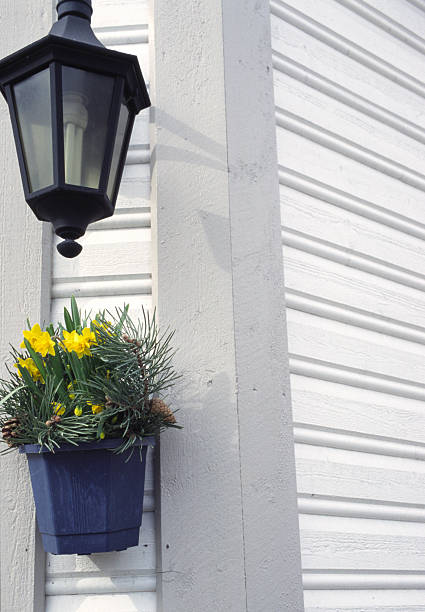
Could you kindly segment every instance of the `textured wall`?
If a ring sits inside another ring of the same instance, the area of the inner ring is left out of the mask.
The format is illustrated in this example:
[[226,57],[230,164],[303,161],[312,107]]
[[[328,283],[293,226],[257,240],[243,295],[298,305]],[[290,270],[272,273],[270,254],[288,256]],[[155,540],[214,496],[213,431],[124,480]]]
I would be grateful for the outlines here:
[[161,569],[160,604],[164,611],[211,610],[300,612],[302,605],[292,439],[285,333],[272,80],[271,73],[269,8],[266,1],[213,2],[204,0],[186,3],[155,0],[154,5],[154,67],[151,74],[155,108],[152,145],[153,194],[156,265],[153,283],[161,321],[176,328],[177,366],[184,375],[176,400],[185,429],[179,434],[168,433],[161,442]]
[[[50,283],[50,230],[37,221],[25,202],[7,107],[2,98],[0,106],[0,349],[0,373],[5,374],[3,363],[8,357],[9,343],[17,344],[24,329],[27,315],[32,321],[41,321],[49,315]],[[2,491],[0,499],[1,612],[39,612],[43,607],[44,586],[43,582],[44,554],[36,543],[35,516],[25,457],[13,453],[0,459]],[[1,21],[0,56],[4,56],[44,35],[51,25],[52,15],[52,0],[35,0],[29,3],[1,0]]]

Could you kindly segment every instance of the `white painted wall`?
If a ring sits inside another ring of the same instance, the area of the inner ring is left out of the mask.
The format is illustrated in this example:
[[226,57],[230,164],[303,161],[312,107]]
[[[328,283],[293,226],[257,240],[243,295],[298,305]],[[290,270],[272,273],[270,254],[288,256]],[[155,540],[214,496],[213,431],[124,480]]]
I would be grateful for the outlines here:
[[424,58],[425,4],[400,0],[271,0],[272,36],[279,166],[291,377],[295,431],[305,604],[307,612],[404,612],[425,610],[425,530],[424,464],[425,452],[424,404],[425,396],[424,303],[425,171]]
[[[51,316],[53,320],[62,319],[64,305],[68,305],[71,295],[75,295],[81,308],[95,312],[100,309],[130,304],[130,312],[136,317],[141,314],[141,306],[151,309],[151,246],[150,223],[149,110],[144,110],[136,119],[135,125],[114,216],[91,226],[80,242],[83,246],[82,254],[76,259],[68,260],[60,256],[54,247],[53,260]],[[153,461],[153,451],[149,448],[145,492],[144,511],[139,546],[122,552],[79,556],[63,556],[47,555],[46,572],[46,612],[78,611],[151,612],[156,611],[156,560]],[[147,84],[149,84],[148,4],[140,0],[124,0],[119,3],[109,0],[93,0],[93,14],[92,25],[100,40],[110,48],[137,55]]]
[[[2,587],[2,609],[55,612],[64,610],[133,612],[223,610],[234,612],[299,612],[303,610],[300,563],[282,269],[271,56],[269,8],[266,0],[213,3],[205,0],[184,4],[155,0],[150,6],[142,0],[94,0],[94,27],[107,46],[138,54],[145,76],[149,77],[148,20],[150,27],[154,88],[153,138],[154,268],[155,299],[161,322],[177,328],[176,343],[181,350],[176,362],[185,377],[174,402],[183,412],[184,432],[165,435],[161,447],[159,505],[155,511],[153,467],[150,461],[140,547],[123,552],[82,556],[46,556],[45,607],[40,582],[45,555],[36,548],[33,510],[14,515],[10,503],[18,487],[20,499],[30,500],[28,481],[15,472],[1,506],[2,576],[3,586],[15,566],[12,588]],[[134,314],[152,306],[148,113],[137,119],[115,216],[92,227],[81,241],[85,250],[75,261],[60,258],[47,239],[42,249],[41,228],[23,205],[22,214],[3,218],[11,242],[16,245],[25,222],[40,256],[24,250],[20,276],[10,264],[10,245],[2,264],[4,283],[14,295],[3,293],[3,311],[13,303],[14,321],[21,331],[17,307],[30,286],[32,303],[24,302],[23,314],[49,318],[46,306],[51,291],[50,317],[56,321],[73,293],[82,307],[92,311],[129,302]],[[36,35],[28,24],[29,41],[48,31],[52,8],[40,2],[34,9],[33,21],[43,23]],[[23,4],[3,2],[10,10],[8,23],[21,23]],[[16,171],[4,174],[14,178],[13,195],[20,193]],[[4,136],[10,128],[5,122],[0,132]],[[8,182],[1,196],[11,194]],[[9,339],[10,318],[4,324]],[[157,569],[160,579],[157,597]]]
[[175,327],[176,364],[185,376],[176,393],[175,406],[181,409],[184,430],[177,435],[165,435],[161,441],[160,488],[161,518],[159,548],[163,574],[159,587],[159,604],[162,611],[299,612],[303,611],[295,492],[292,427],[289,394],[283,286],[271,58],[269,6],[267,0],[173,2],[154,0],[152,92],[154,104],[152,165],[154,253],[154,293],[161,322]]
[[[160,322],[176,328],[177,364],[185,378],[173,405],[180,408],[184,432],[167,434],[162,438],[157,520],[155,531],[152,472],[148,484],[140,547],[121,553],[83,557],[47,557],[46,612],[71,609],[152,612],[158,608],[167,612],[210,610],[299,612],[303,610],[294,475],[293,444],[287,375],[287,361],[279,221],[279,210],[271,68],[269,3],[241,2],[230,8],[205,1],[185,6],[157,0],[151,4],[149,35],[153,74],[153,199],[155,206],[155,289]],[[148,115],[144,112],[137,121],[115,215],[87,232],[82,255],[72,261],[53,256],[52,318],[60,317],[64,305],[74,293],[83,308],[113,307],[129,300],[136,315],[142,304],[151,307],[151,286]],[[100,0],[94,3],[94,24],[99,37],[110,46],[137,54],[147,76],[147,8],[144,2],[129,0],[122,5]],[[250,82],[247,100],[254,82],[257,94],[240,114],[240,92]],[[250,136],[243,142],[239,133],[251,122]],[[258,40],[257,52],[253,54],[252,40]],[[158,602],[154,592],[159,577]],[[261,367],[252,356],[261,355]],[[264,199],[270,204],[264,216]],[[247,64],[243,74],[239,64]]]
[[[35,321],[48,317],[50,294],[50,231],[38,222],[25,202],[7,105],[2,98],[0,105],[0,362],[1,377],[7,375],[4,365],[9,358],[9,343],[17,344],[28,316]],[[2,612],[37,612],[44,608],[44,556],[35,528],[35,512],[25,457],[13,453],[1,458],[0,465],[1,494],[0,499],[0,608]],[[29,4],[6,0],[1,2],[1,22],[0,57],[8,55],[43,35],[51,25],[51,0],[36,0]]]

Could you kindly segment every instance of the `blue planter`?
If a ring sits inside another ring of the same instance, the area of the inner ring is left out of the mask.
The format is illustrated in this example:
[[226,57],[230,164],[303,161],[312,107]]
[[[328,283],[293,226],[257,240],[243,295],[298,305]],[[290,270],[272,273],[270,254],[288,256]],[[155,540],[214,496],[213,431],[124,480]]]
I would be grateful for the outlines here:
[[66,443],[54,453],[35,445],[22,445],[19,451],[27,454],[36,509],[37,520],[46,552],[57,554],[86,554],[119,550],[138,545],[142,514],[147,447],[154,444],[154,438],[145,438],[141,446],[142,462],[140,456],[139,448],[135,448],[132,456],[128,461],[129,453],[116,454],[109,450],[120,445],[123,440],[105,440],[97,442],[82,443],[77,447]]

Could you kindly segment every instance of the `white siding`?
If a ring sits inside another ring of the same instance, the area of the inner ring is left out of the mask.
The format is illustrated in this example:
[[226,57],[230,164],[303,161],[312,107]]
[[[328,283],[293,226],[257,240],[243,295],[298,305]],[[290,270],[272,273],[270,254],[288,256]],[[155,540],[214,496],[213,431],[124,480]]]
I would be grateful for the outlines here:
[[[130,310],[136,316],[140,313],[142,305],[151,309],[150,177],[149,156],[149,111],[145,110],[137,117],[114,216],[91,226],[80,242],[83,246],[82,254],[76,259],[68,260],[53,252],[52,304],[51,315],[53,320],[60,319],[71,295],[75,295],[83,310],[113,309],[126,303],[130,304]],[[48,555],[46,571],[46,612],[74,610],[92,612],[130,612],[154,612],[156,608],[156,569],[152,450],[149,450],[143,519],[139,546],[122,552],[81,556],[60,556]],[[93,0],[94,15],[92,24],[98,36],[108,47],[138,56],[147,84],[149,73],[148,42],[148,3],[141,0]]]
[[306,612],[419,612],[425,607],[425,297],[425,163],[424,62],[425,4],[416,0],[279,0],[271,0],[272,37],[285,276],[287,292],[289,342]]

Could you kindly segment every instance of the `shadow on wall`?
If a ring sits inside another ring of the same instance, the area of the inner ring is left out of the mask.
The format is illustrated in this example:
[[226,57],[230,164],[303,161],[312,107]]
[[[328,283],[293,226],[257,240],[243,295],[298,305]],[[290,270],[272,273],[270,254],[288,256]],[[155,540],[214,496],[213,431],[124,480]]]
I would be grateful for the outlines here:
[[231,272],[231,254],[228,246],[230,243],[230,224],[228,218],[208,212],[204,210],[199,210],[198,213],[212,253],[213,253],[216,263],[219,267],[230,274]]
[[[157,123],[161,128],[169,131],[182,139],[182,147],[170,145],[156,145],[153,149],[151,155],[151,162],[154,167],[158,153],[158,147],[160,147],[161,156],[161,160],[174,161],[182,162],[199,166],[203,166],[215,169],[219,171],[227,172],[227,155],[226,148],[212,139],[183,122],[175,118],[157,107],[151,108],[150,121],[151,124]],[[204,151],[206,155],[190,150],[193,147]]]

